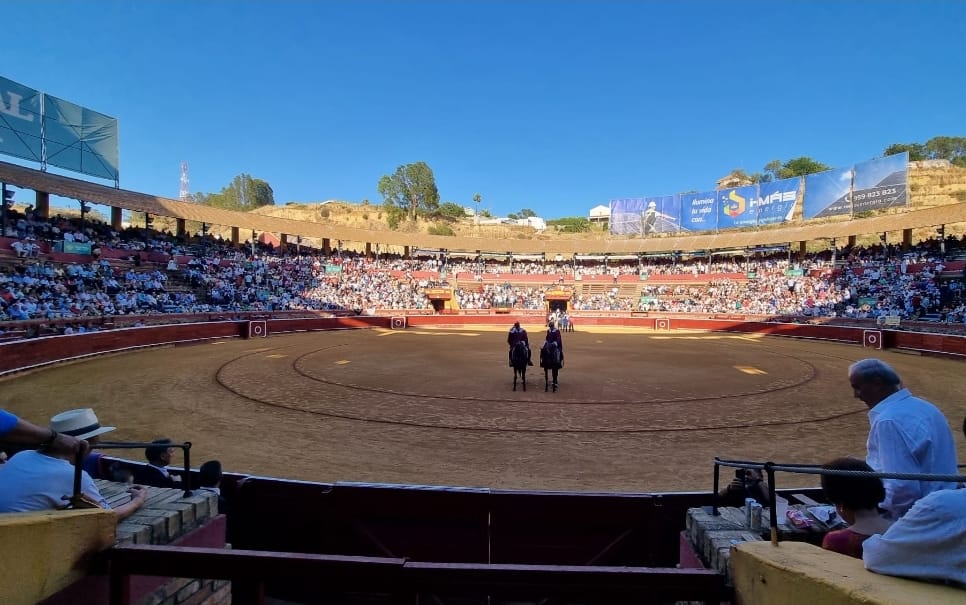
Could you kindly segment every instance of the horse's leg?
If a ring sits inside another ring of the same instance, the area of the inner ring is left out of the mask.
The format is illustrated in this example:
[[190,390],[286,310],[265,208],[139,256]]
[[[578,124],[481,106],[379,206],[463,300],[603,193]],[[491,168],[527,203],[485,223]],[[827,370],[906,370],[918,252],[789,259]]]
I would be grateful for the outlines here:
[[556,392],[558,387],[558,376],[559,368],[554,368],[553,371],[553,391]]
[[544,368],[545,376],[545,392],[549,391],[548,390],[549,384],[549,379],[548,374],[549,370],[546,368]]
[[513,379],[513,391],[516,391],[517,387],[517,370],[515,367],[513,370],[514,374]]

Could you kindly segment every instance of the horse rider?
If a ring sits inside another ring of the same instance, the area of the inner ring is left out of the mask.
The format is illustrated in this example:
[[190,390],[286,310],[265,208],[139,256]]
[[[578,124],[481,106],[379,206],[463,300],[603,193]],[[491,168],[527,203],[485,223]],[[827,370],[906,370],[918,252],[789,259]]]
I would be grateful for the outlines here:
[[563,366],[564,354],[563,349],[561,332],[557,327],[556,323],[551,320],[548,324],[548,329],[547,331],[545,345],[551,342],[555,342],[560,350],[561,360],[561,367]]
[[512,349],[517,343],[522,342],[526,345],[528,357],[528,365],[532,366],[533,364],[530,358],[531,354],[528,337],[526,330],[521,327],[519,321],[516,321],[510,330],[507,338],[507,342],[509,346],[508,359],[512,368]]

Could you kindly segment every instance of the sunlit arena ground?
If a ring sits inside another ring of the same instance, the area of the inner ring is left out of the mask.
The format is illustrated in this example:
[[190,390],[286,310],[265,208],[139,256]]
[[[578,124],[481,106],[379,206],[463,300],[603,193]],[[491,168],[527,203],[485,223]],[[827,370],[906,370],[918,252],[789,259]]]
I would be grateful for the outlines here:
[[[3,382],[5,406],[31,420],[44,421],[59,410],[92,406],[103,423],[118,426],[111,439],[145,441],[162,436],[192,442],[192,465],[217,457],[229,471],[316,481],[358,481],[524,489],[634,492],[711,490],[713,456],[816,464],[843,455],[863,456],[868,426],[865,405],[854,398],[846,377],[848,364],[876,353],[895,367],[914,393],[938,404],[956,430],[960,459],[966,459],[966,448],[958,429],[966,412],[966,365],[960,361],[818,341],[738,334],[598,328],[563,334],[566,356],[558,393],[546,392],[537,353],[527,375],[527,391],[512,391],[512,370],[507,366],[506,329],[464,327],[457,329],[358,330],[304,333],[249,340],[229,340],[111,355],[11,377]],[[778,487],[816,485],[810,476],[783,476]],[[540,326],[528,326],[536,350],[543,338]]]

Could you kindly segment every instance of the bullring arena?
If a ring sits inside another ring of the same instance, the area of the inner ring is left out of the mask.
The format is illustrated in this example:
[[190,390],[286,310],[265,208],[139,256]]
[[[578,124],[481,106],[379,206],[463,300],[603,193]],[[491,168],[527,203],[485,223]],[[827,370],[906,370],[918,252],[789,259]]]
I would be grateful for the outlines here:
[[[507,325],[413,326],[399,331],[380,328],[296,333],[260,339],[221,339],[108,355],[16,375],[3,381],[5,397],[27,418],[45,418],[70,407],[94,406],[102,422],[117,426],[117,440],[145,441],[161,436],[193,442],[192,462],[218,457],[230,471],[324,482],[347,481],[525,489],[634,492],[709,490],[714,456],[789,463],[819,463],[840,455],[863,456],[868,425],[865,405],[854,398],[845,376],[849,363],[876,354],[895,366],[912,392],[938,404],[954,425],[966,415],[962,361],[894,351],[871,351],[854,344],[736,333],[592,326],[564,335],[566,358],[558,393],[544,392],[543,372],[536,364],[528,373],[528,390],[513,392],[505,342]],[[542,326],[524,321],[534,345],[542,341]],[[786,487],[810,485],[809,476],[782,477]],[[959,459],[966,459],[966,448],[959,442]]]

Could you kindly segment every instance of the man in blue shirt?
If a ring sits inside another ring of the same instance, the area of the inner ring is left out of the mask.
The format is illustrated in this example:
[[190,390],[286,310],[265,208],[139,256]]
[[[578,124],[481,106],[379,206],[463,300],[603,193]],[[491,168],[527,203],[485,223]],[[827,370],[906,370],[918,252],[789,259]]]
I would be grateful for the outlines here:
[[37,448],[45,447],[58,454],[76,455],[78,451],[87,451],[88,445],[84,440],[30,423],[5,410],[0,409],[0,443]]

